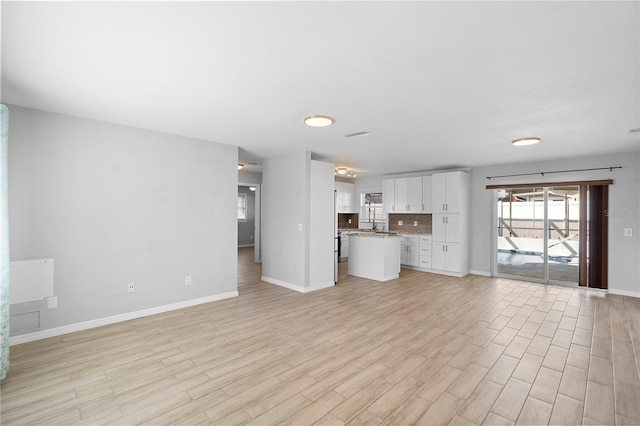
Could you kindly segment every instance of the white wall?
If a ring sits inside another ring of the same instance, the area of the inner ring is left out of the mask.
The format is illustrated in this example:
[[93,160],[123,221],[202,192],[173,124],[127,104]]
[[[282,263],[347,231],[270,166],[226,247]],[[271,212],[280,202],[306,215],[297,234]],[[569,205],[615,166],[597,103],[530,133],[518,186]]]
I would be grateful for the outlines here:
[[[9,173],[11,260],[55,258],[55,294],[58,298],[58,308],[45,311],[44,328],[58,327],[213,296],[227,296],[237,291],[236,205],[237,187],[237,147],[17,107],[10,105]],[[135,293],[127,293],[128,282],[135,282]],[[192,286],[185,286],[186,275],[192,276]]]
[[241,184],[262,184],[262,173],[258,172],[250,172],[243,169],[238,171],[238,182]]
[[297,291],[304,291],[306,276],[306,259],[305,250],[308,215],[307,203],[308,191],[308,178],[310,155],[307,151],[298,153],[270,158],[263,163],[262,188],[262,274],[264,280],[282,285],[293,285]]
[[334,187],[334,164],[312,160],[310,165],[311,169],[310,183],[309,262],[309,275],[306,287],[313,289],[326,287],[334,284],[334,248],[335,226]]
[[[494,223],[492,215],[492,191],[484,189],[488,184],[607,179],[611,178],[614,182],[609,189],[609,210],[613,213],[609,218],[609,292],[640,297],[640,271],[638,267],[640,256],[640,159],[638,151],[624,154],[567,159],[537,163],[527,163],[476,168],[471,170],[471,209],[472,213],[471,232],[471,271],[486,273],[491,271],[491,245],[494,232]],[[486,176],[494,176],[560,170],[570,170],[605,167],[620,166],[624,168],[615,170],[581,172],[564,174],[552,174],[487,180]],[[633,237],[624,237],[624,228],[633,228]]]

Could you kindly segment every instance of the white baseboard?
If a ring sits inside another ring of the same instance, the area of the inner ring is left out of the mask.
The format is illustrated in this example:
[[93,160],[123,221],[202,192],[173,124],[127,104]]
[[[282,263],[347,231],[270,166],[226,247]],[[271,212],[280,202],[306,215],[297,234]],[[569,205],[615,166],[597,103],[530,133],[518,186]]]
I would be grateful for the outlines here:
[[475,275],[490,277],[492,276],[490,272],[486,271],[474,270],[470,270],[469,273]]
[[609,288],[608,291],[611,294],[626,296],[638,298],[640,298],[640,292],[637,292],[625,290],[613,289]]
[[87,321],[44,330],[10,337],[9,342],[11,346],[66,334],[134,319],[152,315],[176,310],[198,305],[235,297],[239,295],[237,290],[235,291],[175,303],[117,315]]
[[331,281],[330,282],[322,283],[311,286],[305,289],[304,293],[312,292],[315,291],[335,286],[335,282]]
[[265,276],[261,276],[261,280],[271,284],[273,284],[292,290],[302,293],[307,293],[319,290],[330,287],[336,285],[333,281],[325,283],[318,284],[314,286],[308,287],[301,287],[297,285],[280,280],[273,278]]
[[425,268],[406,265],[402,264],[401,267],[403,269],[409,269],[424,272],[437,274],[442,275],[450,276],[454,277],[461,278],[467,275],[469,273],[457,273],[446,271]]
[[261,280],[271,284],[277,285],[285,288],[303,293],[304,293],[304,288],[297,285],[280,280],[273,278],[265,276],[261,276]]

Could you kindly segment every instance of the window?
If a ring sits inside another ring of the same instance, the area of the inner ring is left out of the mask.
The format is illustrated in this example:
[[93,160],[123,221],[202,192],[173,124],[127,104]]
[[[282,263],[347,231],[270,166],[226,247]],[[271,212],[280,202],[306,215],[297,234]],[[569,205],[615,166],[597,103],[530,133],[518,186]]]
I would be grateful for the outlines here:
[[360,222],[371,223],[386,223],[386,215],[384,214],[382,200],[382,193],[366,193],[361,195],[361,217]]
[[247,195],[245,194],[239,193],[238,196],[237,206],[238,208],[238,221],[243,222],[247,220]]

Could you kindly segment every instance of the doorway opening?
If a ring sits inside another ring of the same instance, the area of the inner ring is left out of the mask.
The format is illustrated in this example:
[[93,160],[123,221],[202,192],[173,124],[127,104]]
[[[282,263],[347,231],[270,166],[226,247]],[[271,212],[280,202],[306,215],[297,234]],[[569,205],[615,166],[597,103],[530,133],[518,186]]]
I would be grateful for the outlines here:
[[237,206],[238,210],[238,226],[237,239],[238,248],[254,247],[254,260],[257,264],[261,262],[261,211],[262,193],[260,184],[238,183],[238,190]]

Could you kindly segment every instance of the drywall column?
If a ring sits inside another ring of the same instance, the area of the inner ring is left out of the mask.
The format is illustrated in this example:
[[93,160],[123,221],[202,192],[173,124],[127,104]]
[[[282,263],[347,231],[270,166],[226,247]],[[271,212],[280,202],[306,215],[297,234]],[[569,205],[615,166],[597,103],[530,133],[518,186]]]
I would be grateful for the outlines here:
[[[262,279],[267,282],[302,292],[310,291],[333,284],[333,263],[323,272],[328,263],[328,256],[333,256],[333,164],[322,163],[312,166],[311,154],[307,151],[298,153],[270,158],[265,161],[263,166],[262,187],[263,191],[262,255],[263,268]],[[311,212],[312,204],[315,211],[331,211],[331,219]],[[314,194],[318,195],[324,187],[329,188],[330,192],[315,199]],[[311,230],[312,224],[327,229],[326,233],[320,229]],[[327,223],[331,223],[331,228],[327,228]]]

